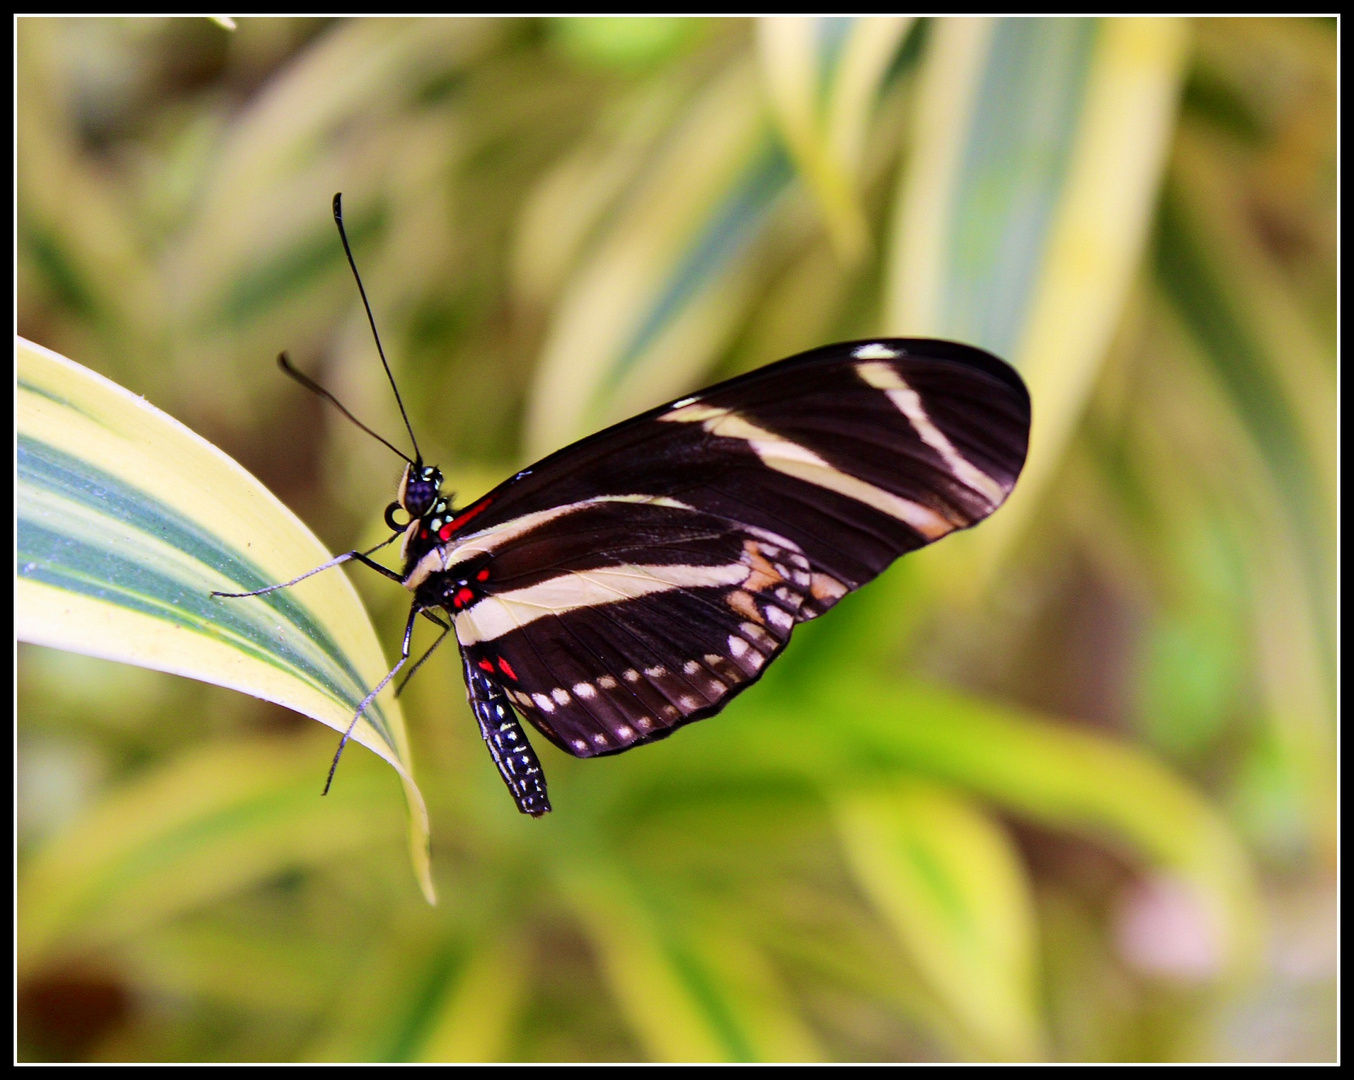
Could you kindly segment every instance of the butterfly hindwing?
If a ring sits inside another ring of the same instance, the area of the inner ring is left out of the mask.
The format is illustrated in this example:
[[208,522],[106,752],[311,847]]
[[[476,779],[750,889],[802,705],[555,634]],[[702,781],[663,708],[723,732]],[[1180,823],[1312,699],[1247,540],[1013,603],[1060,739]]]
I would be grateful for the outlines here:
[[679,505],[600,500],[535,529],[495,557],[468,579],[476,582],[475,595],[454,617],[462,646],[480,669],[498,679],[514,706],[559,747],[578,757],[612,753],[662,737],[681,724],[712,714],[756,678],[787,641],[813,583],[807,559],[785,539]]

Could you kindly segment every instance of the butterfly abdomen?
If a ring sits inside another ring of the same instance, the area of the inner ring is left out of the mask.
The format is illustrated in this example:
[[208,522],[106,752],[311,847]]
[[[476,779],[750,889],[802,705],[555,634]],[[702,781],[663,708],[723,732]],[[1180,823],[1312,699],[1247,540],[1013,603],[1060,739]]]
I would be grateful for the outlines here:
[[551,811],[544,773],[536,756],[504,693],[495,680],[479,669],[467,654],[465,658],[465,678],[469,700],[492,758],[521,812],[537,818]]

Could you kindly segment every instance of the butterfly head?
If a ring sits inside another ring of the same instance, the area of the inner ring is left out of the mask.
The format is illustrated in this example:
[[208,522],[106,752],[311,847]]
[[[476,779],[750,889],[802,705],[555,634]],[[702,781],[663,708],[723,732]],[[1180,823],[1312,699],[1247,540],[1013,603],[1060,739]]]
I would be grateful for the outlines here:
[[443,478],[438,467],[412,463],[406,466],[397,493],[397,503],[392,505],[400,507],[412,518],[421,518],[429,512],[440,497]]
[[[443,477],[438,468],[415,462],[406,466],[397,491],[397,500],[386,507],[385,518],[388,527],[397,532],[410,529],[412,525],[446,503],[441,491]],[[396,521],[395,514],[401,509],[408,515],[409,521],[402,524]]]
[[[401,548],[402,558],[416,560],[447,537],[441,534],[450,523],[450,518],[453,513],[450,497],[442,492],[443,477],[439,469],[416,462],[406,467],[397,492],[397,500],[386,508],[385,519],[389,527],[405,534]],[[396,520],[395,514],[402,509],[408,516],[408,520],[402,523]]]

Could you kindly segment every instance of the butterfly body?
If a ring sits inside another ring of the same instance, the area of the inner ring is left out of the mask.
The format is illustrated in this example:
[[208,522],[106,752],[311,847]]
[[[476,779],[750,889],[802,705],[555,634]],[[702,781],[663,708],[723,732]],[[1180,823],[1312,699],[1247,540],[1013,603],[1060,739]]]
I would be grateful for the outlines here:
[[514,713],[519,713],[558,748],[581,758],[621,752],[715,713],[760,677],[799,623],[817,616],[907,552],[982,520],[1006,498],[1024,462],[1030,413],[1024,384],[1006,364],[981,350],[941,341],[882,339],[828,346],[777,363],[642,414],[558,451],[460,510],[441,494],[441,473],[418,462],[406,469],[397,504],[406,511],[402,583],[413,592],[414,612],[444,611],[461,647],[469,700],[496,764],[522,812],[537,816],[550,810],[543,773]]

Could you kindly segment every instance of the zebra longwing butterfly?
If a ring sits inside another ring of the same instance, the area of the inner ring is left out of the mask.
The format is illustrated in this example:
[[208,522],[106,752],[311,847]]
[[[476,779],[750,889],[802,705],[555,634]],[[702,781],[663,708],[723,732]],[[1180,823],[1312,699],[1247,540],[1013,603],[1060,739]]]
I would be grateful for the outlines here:
[[556,747],[579,758],[613,754],[666,737],[682,725],[714,715],[756,680],[784,648],[796,624],[817,617],[908,552],[983,520],[1006,500],[1025,461],[1030,419],[1029,393],[1012,367],[980,349],[937,339],[876,339],[829,345],[783,360],[648,411],[559,450],[462,508],[453,508],[436,467],[410,460],[385,519],[402,543],[403,570],[398,574],[353,551],[325,566],[355,558],[399,581],[414,594],[400,662],[360,707],[357,715],[406,662],[414,620],[421,614],[455,635],[460,647],[469,700],[491,755],[521,812],[537,817],[550,810],[543,770],[518,720],[519,714]]
[[499,769],[523,812],[537,815],[549,809],[543,772],[513,714],[516,710],[557,747],[580,758],[615,753],[665,737],[686,723],[713,715],[756,680],[785,646],[796,624],[814,618],[904,554],[987,517],[1011,491],[1025,458],[1030,412],[1024,383],[1007,365],[979,349],[942,341],[886,339],[831,345],[776,363],[635,417],[556,452],[462,509],[453,510],[437,491],[437,470],[407,471],[402,503],[413,519],[404,535],[404,584],[414,592],[414,607],[447,611],[461,648],[471,703]]

